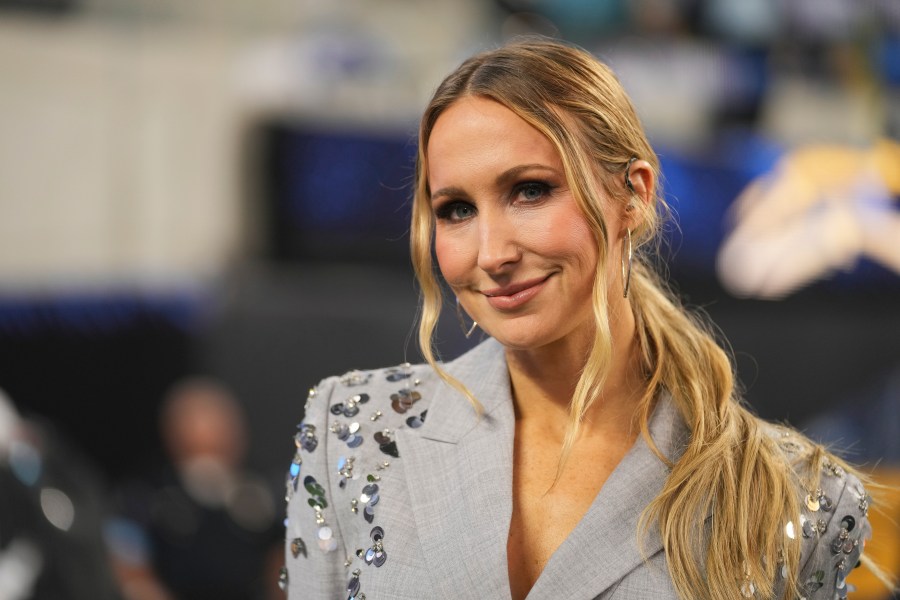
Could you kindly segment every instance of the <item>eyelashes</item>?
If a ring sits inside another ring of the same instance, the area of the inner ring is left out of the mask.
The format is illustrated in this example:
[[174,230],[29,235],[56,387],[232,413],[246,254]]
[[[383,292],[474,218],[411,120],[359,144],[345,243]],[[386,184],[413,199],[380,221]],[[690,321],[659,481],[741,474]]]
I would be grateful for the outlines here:
[[514,195],[522,197],[526,202],[535,202],[542,199],[546,196],[550,194],[551,190],[553,189],[551,185],[545,182],[537,181],[530,181],[517,185],[514,189]]
[[458,222],[474,216],[475,212],[475,208],[470,203],[461,201],[450,201],[442,204],[435,209],[434,214],[437,219],[445,221]]
[[[550,196],[556,187],[547,182],[530,180],[513,185],[508,198],[508,202],[513,205],[526,206],[537,204]],[[477,214],[476,206],[469,200],[450,199],[438,205],[434,210],[435,217],[439,220],[453,222],[461,222],[471,218]]]

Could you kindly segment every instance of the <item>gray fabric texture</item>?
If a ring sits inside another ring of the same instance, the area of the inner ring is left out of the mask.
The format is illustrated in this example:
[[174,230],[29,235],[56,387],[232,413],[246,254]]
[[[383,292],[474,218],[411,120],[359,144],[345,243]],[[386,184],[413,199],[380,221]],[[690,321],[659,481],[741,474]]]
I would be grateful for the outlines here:
[[[322,381],[308,401],[304,423],[315,428],[316,448],[296,452],[302,460],[298,476],[288,483],[288,517],[286,533],[287,584],[290,600],[348,598],[348,583],[358,569],[359,591],[367,600],[421,598],[475,599],[510,598],[506,549],[512,506],[512,463],[515,420],[503,347],[491,338],[445,367],[447,371],[466,384],[485,407],[480,418],[463,395],[441,381],[428,365],[370,371],[357,376],[366,382],[351,387],[336,376]],[[669,471],[640,436],[603,486],[586,514],[551,558],[529,595],[528,599],[676,599],[657,532],[652,528],[639,548],[637,524],[642,511],[659,492]],[[829,520],[824,534],[804,539],[802,582],[822,571],[822,585],[809,591],[808,599],[835,598],[838,556],[829,549],[843,515],[853,514],[857,524],[852,537],[868,534],[868,524],[859,507],[860,493],[852,476],[823,477],[823,492],[835,501],[835,509],[814,516]],[[670,399],[662,396],[651,419],[650,432],[659,450],[671,460],[678,458],[689,433]],[[304,480],[311,475],[324,489],[327,506],[321,509],[323,524],[318,524]],[[382,567],[366,563],[365,551],[375,546],[370,532],[377,526],[384,530],[382,545],[386,558]],[[354,449],[330,430],[334,425],[358,423],[363,443]],[[359,497],[372,475],[379,494],[370,523],[364,518],[365,497]],[[363,392],[369,396],[356,415],[335,414],[331,408]],[[330,527],[338,548],[327,553],[319,547],[318,536],[322,526]],[[396,409],[396,400],[404,389],[417,392],[422,396],[401,414]],[[399,459],[386,454],[374,437],[378,431],[396,443]],[[339,460],[353,457],[351,478],[339,475]],[[424,425],[414,428],[407,420],[424,414]],[[735,598],[739,598],[740,574],[736,574]],[[306,552],[297,552],[299,538]],[[855,562],[858,553],[845,556]]]

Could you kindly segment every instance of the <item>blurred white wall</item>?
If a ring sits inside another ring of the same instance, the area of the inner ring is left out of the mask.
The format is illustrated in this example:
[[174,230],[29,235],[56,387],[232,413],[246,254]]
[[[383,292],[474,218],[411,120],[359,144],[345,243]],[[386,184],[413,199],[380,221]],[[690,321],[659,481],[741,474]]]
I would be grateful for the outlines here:
[[92,0],[71,17],[51,18],[11,13],[0,15],[0,290],[28,291],[100,285],[134,285],[171,286],[215,277],[246,252],[257,201],[243,180],[242,149],[246,134],[266,118],[317,120],[413,130],[415,119],[442,74],[485,40],[482,10],[476,0],[417,3],[397,0],[329,2],[267,0],[260,2],[203,2]]

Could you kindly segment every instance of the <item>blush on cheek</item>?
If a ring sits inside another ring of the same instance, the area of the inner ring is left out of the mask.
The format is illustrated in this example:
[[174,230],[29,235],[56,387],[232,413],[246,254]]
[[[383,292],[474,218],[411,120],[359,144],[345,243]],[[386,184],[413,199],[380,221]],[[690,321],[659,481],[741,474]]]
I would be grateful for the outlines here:
[[463,266],[464,262],[464,249],[455,244],[445,238],[439,234],[435,235],[435,253],[437,260],[438,266],[443,277],[451,287],[462,284],[461,280],[464,276],[465,270]]

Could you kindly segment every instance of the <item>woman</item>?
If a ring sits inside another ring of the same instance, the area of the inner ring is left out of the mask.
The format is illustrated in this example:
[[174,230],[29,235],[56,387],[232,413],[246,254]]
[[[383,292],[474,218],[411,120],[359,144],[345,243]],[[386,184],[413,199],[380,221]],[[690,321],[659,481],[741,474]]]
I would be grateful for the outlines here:
[[[658,163],[627,96],[609,69],[586,53],[553,41],[517,43],[467,60],[441,84],[422,117],[412,222],[412,257],[424,300],[418,341],[429,364],[347,374],[325,380],[310,393],[288,485],[287,565],[282,578],[292,598],[639,598],[832,597],[846,594],[845,576],[857,563],[868,531],[868,495],[845,465],[792,431],[761,422],[742,407],[734,392],[731,364],[711,336],[665,293],[637,248],[647,247],[659,227]],[[441,366],[430,346],[442,299],[431,251],[459,306],[491,338],[457,360]]]

